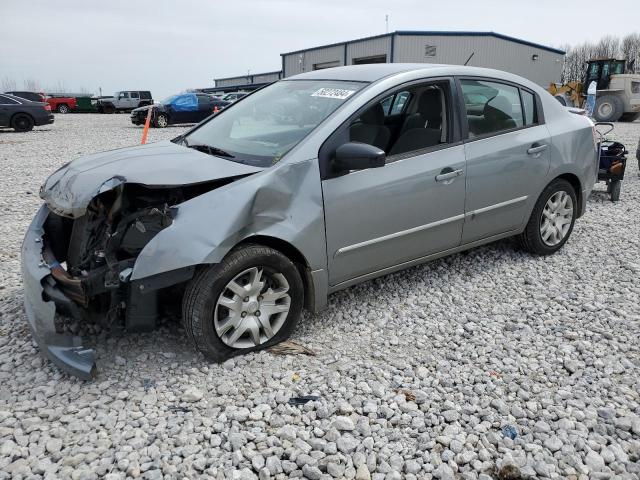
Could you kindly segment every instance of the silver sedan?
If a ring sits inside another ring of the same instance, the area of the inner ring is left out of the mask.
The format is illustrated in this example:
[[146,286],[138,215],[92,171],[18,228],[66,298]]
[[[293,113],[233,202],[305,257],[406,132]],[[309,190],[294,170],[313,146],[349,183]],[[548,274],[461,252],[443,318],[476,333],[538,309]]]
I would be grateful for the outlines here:
[[83,347],[81,339],[57,332],[53,321],[56,314],[84,321],[98,317],[121,322],[130,331],[151,330],[168,301],[182,300],[182,320],[189,338],[208,358],[219,362],[233,355],[265,348],[289,337],[304,307],[314,312],[326,307],[328,295],[356,283],[506,237],[518,236],[524,248],[536,255],[549,255],[561,248],[571,235],[575,220],[582,215],[598,169],[593,125],[588,118],[570,113],[540,86],[512,74],[479,68],[434,65],[380,64],[345,67],[311,72],[282,80],[251,94],[172,141],[111,151],[77,159],[52,174],[40,190],[44,203],[26,234],[22,255],[26,308],[33,334],[44,354],[63,369],[87,379],[95,372],[93,352]]

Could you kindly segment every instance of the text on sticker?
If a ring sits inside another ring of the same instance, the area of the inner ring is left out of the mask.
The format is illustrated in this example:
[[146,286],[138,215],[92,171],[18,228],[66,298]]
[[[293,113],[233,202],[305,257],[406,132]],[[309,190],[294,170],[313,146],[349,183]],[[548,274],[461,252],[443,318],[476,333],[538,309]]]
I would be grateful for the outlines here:
[[338,99],[342,100],[347,98],[356,91],[351,90],[331,88],[321,88],[314,93],[310,96]]

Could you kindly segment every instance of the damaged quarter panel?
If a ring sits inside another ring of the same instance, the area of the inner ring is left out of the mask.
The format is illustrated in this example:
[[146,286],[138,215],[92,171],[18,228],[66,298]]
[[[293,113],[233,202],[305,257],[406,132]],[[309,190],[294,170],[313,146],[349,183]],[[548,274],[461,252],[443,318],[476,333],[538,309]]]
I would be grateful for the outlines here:
[[133,280],[193,265],[219,262],[237,243],[255,235],[275,237],[291,244],[305,257],[311,270],[326,269],[323,207],[317,158],[294,163],[281,163],[264,172],[234,182],[190,200],[178,206],[172,225],[159,232],[144,248],[136,260],[132,276]]

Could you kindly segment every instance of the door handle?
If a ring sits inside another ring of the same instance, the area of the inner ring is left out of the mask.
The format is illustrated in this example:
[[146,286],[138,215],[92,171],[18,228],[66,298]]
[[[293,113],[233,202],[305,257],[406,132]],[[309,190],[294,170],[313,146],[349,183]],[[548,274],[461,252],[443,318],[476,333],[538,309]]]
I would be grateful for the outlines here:
[[459,176],[463,174],[465,172],[461,169],[455,170],[450,170],[452,169],[448,168],[443,170],[440,174],[435,177],[436,182],[446,182],[450,180],[452,180]]
[[548,144],[540,144],[534,143],[526,152],[530,155],[535,155],[542,152],[548,148]]

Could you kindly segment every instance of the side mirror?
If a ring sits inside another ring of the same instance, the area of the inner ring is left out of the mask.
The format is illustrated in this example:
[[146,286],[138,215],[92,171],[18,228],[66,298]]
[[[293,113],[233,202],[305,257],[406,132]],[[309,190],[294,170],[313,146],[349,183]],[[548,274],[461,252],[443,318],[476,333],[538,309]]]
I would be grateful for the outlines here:
[[355,142],[349,142],[337,148],[334,155],[333,163],[337,170],[343,171],[348,170],[359,170],[383,167],[386,161],[386,155],[384,151],[377,147],[365,143]]

